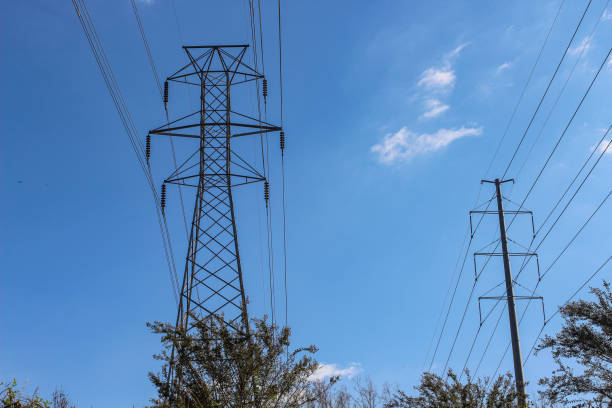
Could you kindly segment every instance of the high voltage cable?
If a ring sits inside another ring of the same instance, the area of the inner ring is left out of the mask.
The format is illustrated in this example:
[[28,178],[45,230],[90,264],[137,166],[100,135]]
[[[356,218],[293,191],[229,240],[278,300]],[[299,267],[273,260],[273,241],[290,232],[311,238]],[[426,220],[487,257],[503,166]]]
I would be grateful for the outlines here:
[[[287,272],[287,244],[286,221],[286,189],[285,174],[284,139],[283,137],[281,149],[281,163],[282,185],[282,217],[283,239],[283,270],[284,278],[285,300],[285,327],[288,327],[288,295]],[[281,128],[284,133],[283,100],[283,86],[282,63],[282,42],[281,9],[281,0],[278,0],[278,28],[279,50],[279,85],[280,107],[280,118]]]
[[[446,294],[444,298],[440,312],[431,338],[429,344],[425,357],[425,360],[422,367],[425,367],[429,359],[429,355],[432,347],[441,322],[444,315],[444,309],[452,288],[456,273],[458,272],[458,266],[461,259],[461,255],[470,234],[468,231],[461,246],[453,271]],[[431,364],[429,368],[431,370]]]
[[[541,137],[553,113],[567,86],[583,56],[589,47],[582,47],[578,56],[573,66],[550,110],[538,134],[534,140],[524,160],[515,177],[518,179],[528,160],[535,146]],[[587,38],[589,42],[592,41],[593,36],[606,11],[609,4],[610,0],[607,0],[600,15]]]
[[[560,136],[541,169],[531,186],[529,190],[523,199],[519,207],[518,212],[522,209],[525,202],[533,190],[533,189],[539,180],[544,170],[547,166],[560,143],[573,121],[590,91],[598,76],[605,64],[612,51],[612,47],[606,56],[603,61],[584,94],[581,99],[579,103]],[[464,314],[459,324],[459,327],[453,341],[453,345],[450,352],[447,360],[447,364],[450,359],[456,342],[464,320],[465,314],[469,305],[469,303],[472,297],[475,285],[473,286],[468,299],[468,303],[464,311]],[[537,250],[548,235],[561,216],[565,211],[571,202],[571,199],[566,206],[553,225],[549,230],[545,237],[540,243],[536,249]],[[599,161],[599,159],[591,169],[581,184],[578,190],[573,194],[572,201],[575,196]],[[480,273],[482,273],[487,265],[489,261],[492,257],[492,255],[489,255],[482,268]],[[517,212],[508,225],[508,229],[511,227],[518,214]],[[518,277],[524,268],[522,267],[517,275],[514,280],[518,279]],[[528,258],[524,264],[528,263],[529,259]],[[476,336],[481,332],[477,331]],[[497,250],[499,243],[495,248]],[[584,18],[584,13],[581,19]],[[495,250],[492,251],[495,252]],[[528,302],[531,303],[531,301]],[[446,370],[446,364],[445,367]]]
[[[573,121],[576,115],[590,91],[594,83],[610,55],[612,48],[611,48],[599,68],[589,86],[583,95],[579,103],[553,148],[548,157],[521,203],[518,209],[519,212],[523,207],[527,199],[533,190],[552,157]],[[519,213],[515,213],[508,225],[507,230],[511,227],[518,214]],[[486,265],[491,258],[493,255],[489,255],[485,264]],[[515,280],[524,268],[522,266]],[[529,248],[531,249],[533,242],[533,237]],[[524,264],[530,262],[530,257],[524,263]],[[543,239],[536,248],[536,251],[543,241]],[[560,215],[555,222],[556,223],[560,217]],[[498,245],[497,245],[493,252],[497,249]],[[584,184],[585,179],[582,184]],[[566,207],[569,205],[569,202]]]
[[[523,207],[525,201],[532,191],[557,148],[576,115],[602,69],[609,57],[612,50],[611,48],[599,68],[577,107],[544,164],[525,197],[519,207],[519,212]],[[608,147],[606,148],[599,157],[563,209],[534,250],[534,252],[538,250],[571,203],[586,181],[598,163]],[[548,215],[532,239],[527,252],[531,250],[535,238],[539,233],[542,227],[547,221],[580,174],[594,153],[594,150],[587,159],[557,203]],[[523,262],[514,280],[517,280],[524,269],[531,260],[531,256]],[[611,128],[608,128],[598,145],[599,146]],[[545,272],[537,282],[536,289],[544,275],[548,272]],[[515,215],[512,219],[508,227],[509,229],[517,215]],[[554,260],[556,262],[563,253],[562,253]],[[529,300],[527,308],[532,301]],[[504,355],[508,352],[508,347]],[[533,292],[535,294],[535,287]],[[490,335],[493,336],[494,332]]]
[[509,130],[511,124],[514,118],[524,96],[527,88],[532,78],[536,68],[539,62],[550,37],[552,31],[558,19],[561,10],[566,0],[562,0],[558,8],[554,19],[547,33],[544,41],[540,49],[537,57],[531,69],[527,79],[512,113],[503,133],[499,141],[494,154],[485,173],[485,179],[489,172],[498,154],[504,140]]
[[[131,0],[132,7],[137,21],[138,26],[146,51],[148,58],[160,96],[162,102],[163,104],[163,92],[162,83],[157,70],[150,48],[149,43],[144,30],[135,0]],[[182,189],[180,185],[178,185],[178,189],[182,213],[187,239],[189,239],[189,231],[183,198]],[[169,138],[174,166],[175,173],[178,169],[175,147],[173,138]],[[166,104],[164,102],[164,109],[167,121],[170,121]]]
[[[459,379],[461,379],[465,371],[470,358],[476,343],[479,334],[484,324],[488,318],[493,312],[494,310],[501,301],[501,299],[499,299],[492,308],[482,321],[479,322],[479,325],[476,333],[463,366],[460,373]],[[502,314],[505,309],[506,308],[502,308]],[[499,318],[496,325],[496,327],[499,322]]]
[[[563,61],[588,10],[592,1],[593,0],[589,0],[574,31],[556,68],[553,75],[549,81],[544,93],[541,97],[536,109],[532,115],[530,120],[520,140],[518,145],[503,174],[502,179],[505,177],[515,157],[539,110],[549,90],[551,85],[554,80]],[[522,209],[525,202],[531,193],[548,163],[573,120],[573,119],[580,108],[599,72],[599,70],[591,84],[585,93],[569,122],[550,155],[534,181],[530,189],[518,208],[518,212]],[[511,220],[507,229],[511,227],[518,214],[517,212]],[[491,257],[491,254],[486,261],[485,266],[487,265]],[[493,252],[498,248],[499,244],[498,244]]]
[[562,308],[566,305],[587,285],[607,264],[612,258],[612,256],[608,256],[608,258],[583,282],[579,288],[575,290],[571,296],[560,306],[557,309],[544,323],[529,352],[525,360],[525,364],[526,364],[534,349],[544,329],[549,322],[559,313]]
[[[562,0],[557,11],[554,19],[549,29],[532,68],[518,100],[507,124],[504,132],[499,142],[495,152],[485,172],[484,178],[485,179],[493,164],[518,109],[536,68],[541,58],[543,52],[548,42],[551,33],[558,19],[561,10],[564,4],[565,0]],[[452,304],[460,278],[459,276],[444,322],[443,326],[438,339],[434,353],[429,366],[430,371],[440,343]],[[461,271],[459,275],[461,275],[465,264],[465,261],[475,233],[484,217],[483,213],[475,229],[470,237],[462,265]],[[450,285],[445,298],[447,298],[450,291]],[[479,197],[482,190],[482,184],[478,194]],[[490,200],[485,211],[489,208],[491,201]],[[456,267],[453,275],[453,279],[456,272]],[[437,328],[434,332],[434,338],[437,331]],[[433,338],[430,344],[430,349],[433,341]],[[453,280],[451,278],[451,286]],[[446,302],[446,301],[443,302],[443,306]],[[442,310],[444,310],[444,305]]]
[[[271,204],[269,201],[266,206],[266,224],[267,234],[268,256],[269,281],[270,287],[270,298],[271,316],[272,324],[276,322],[275,311],[275,299],[274,264],[273,245]],[[257,36],[257,29],[255,19],[255,14],[253,0],[248,0],[250,17],[251,40],[253,45],[254,68],[258,73]],[[267,181],[270,174],[269,169],[269,150],[267,147],[267,137],[260,135],[261,150],[263,174]],[[261,99],[260,94],[259,81],[256,81],[258,118],[261,122]],[[265,158],[268,152],[268,159]],[[266,153],[264,153],[265,148]]]
[[[609,142],[601,152],[598,158],[580,184],[572,196],[549,229],[545,235],[534,250],[536,252],[548,236],[558,221],[565,212],[599,162],[610,146],[611,142]],[[547,220],[567,193],[582,171],[588,163],[596,150],[593,150],[570,184],[564,192],[553,209],[547,217]],[[586,225],[586,223],[577,233],[574,237],[561,253],[557,256],[555,260],[540,277],[540,281],[549,272],[551,268],[556,262]],[[514,278],[515,284],[518,279],[525,268],[530,261],[530,256],[522,264],[517,274]],[[599,147],[612,126],[610,126],[604,134],[596,147]],[[497,324],[490,337],[489,344],[497,329]],[[527,252],[531,252],[531,246],[527,248]],[[483,358],[488,348],[488,346],[483,353]],[[534,234],[537,236],[541,228]],[[598,211],[602,204],[604,203],[602,202],[596,211]],[[498,284],[495,288],[500,286],[502,284]],[[535,293],[535,288],[531,294]],[[586,222],[590,221],[590,217]],[[543,226],[545,224],[546,220],[542,225]],[[478,368],[480,365],[479,361]]]
[[[599,162],[609,148],[612,141],[611,140],[601,152],[598,158],[577,188],[572,196],[568,201],[547,232],[538,245],[537,248],[539,248],[544,240],[547,238],[551,231],[565,212],[577,194],[588,179]],[[607,135],[612,125],[608,129],[605,134]],[[601,144],[601,141],[598,145],[598,149]],[[545,272],[542,277],[547,273]]]
[[131,3],[138,26],[145,48],[150,65],[152,69],[157,87],[161,97],[163,97],[163,91],[160,79],[154,61],[150,48],[149,43],[147,39],[135,1],[131,0]]
[[521,146],[537,114],[544,100],[547,95],[551,85],[555,78],[575,37],[590,6],[592,0],[589,0],[579,21],[570,39],[560,60],[555,69],[554,73],[549,81],[544,93],[541,98],[529,122],[527,127],[524,132],[503,174],[502,179],[505,177]]
[[[548,164],[550,160],[556,151],[560,143],[563,139],[566,133],[573,121],[576,115],[582,106],[583,103],[592,88],[592,87],[606,63],[612,51],[611,47],[596,73],[582,97],[579,103],[568,122],[553,148],[532,184],[527,193],[522,201],[519,211],[522,207],[534,188]],[[513,221],[516,217],[516,214],[513,218]]]
[[493,330],[493,334],[490,336],[488,341],[476,367],[473,374],[475,377],[482,363],[490,345],[492,341],[493,337],[493,335],[496,331],[503,316],[507,306],[508,305],[504,305],[499,315],[494,328]]
[[[557,208],[574,183],[582,172],[598,148],[601,148],[602,144],[605,140],[605,138],[611,130],[612,126],[611,124],[604,133],[594,149],[592,151],[583,164],[563,193],[548,214],[542,223],[538,228],[535,235],[538,235],[540,231]],[[600,160],[603,155],[601,153],[599,157],[589,172],[589,174]],[[607,151],[608,147],[607,145],[602,152]]]
[[[603,206],[612,194],[612,189],[608,193],[596,208],[578,230],[566,245],[556,257],[554,261],[550,264],[546,270],[542,275],[536,284],[532,292],[532,297],[535,292],[539,286],[545,276],[550,272],[551,268],[555,265],[559,258],[563,255],[593,218]],[[503,353],[494,375],[491,378],[495,377],[508,350],[511,342],[509,342],[504,353]],[[530,305],[532,299],[530,299],[527,304],[522,314],[518,324],[520,325],[523,320]]]
[[144,154],[144,144],[138,139],[136,128],[111,67],[86,5],[84,0],[73,0],[74,7],[101,74],[103,78],[125,130],[140,166],[144,174],[152,193],[161,234],[164,251],[170,274],[170,278],[175,299],[178,304],[178,296],[177,292],[178,280],[167,224],[161,214],[161,208],[150,169],[145,163]]
[[[536,184],[567,131],[572,122],[602,69],[605,65],[612,51],[611,47],[599,68],[577,107],[548,157],[526,195],[522,201],[518,211],[520,211]],[[582,186],[586,181],[600,160],[602,156],[601,154],[600,156],[585,177],[580,185],[557,218],[544,237],[537,246],[535,250],[538,249],[549,234],[552,229],[556,224],[567,208]],[[509,229],[516,217],[516,213],[508,227]],[[522,266],[517,276],[518,277],[524,268],[524,266]],[[535,234],[529,247],[530,249],[535,238]],[[582,170],[582,167],[576,176],[577,177]],[[529,258],[523,264],[529,263]],[[589,156],[585,165],[591,157]],[[548,219],[550,215],[545,218]]]

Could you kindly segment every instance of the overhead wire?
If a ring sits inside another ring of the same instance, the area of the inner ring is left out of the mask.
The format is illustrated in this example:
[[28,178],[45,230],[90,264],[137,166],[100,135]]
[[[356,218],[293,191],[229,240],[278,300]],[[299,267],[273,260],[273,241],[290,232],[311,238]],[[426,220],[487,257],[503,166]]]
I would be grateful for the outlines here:
[[[612,48],[610,48],[599,68],[596,72],[587,89],[583,95],[578,105],[572,114],[564,129],[547,158],[523,199],[519,208],[519,212],[522,209],[525,202],[532,192],[557,149],[563,139],[581,107],[593,86],[603,68],[606,64],[612,50]],[[511,225],[516,217],[516,213],[515,215],[510,223]]]
[[[608,58],[612,50],[611,48],[603,61],[588,87],[571,117],[570,118],[567,124],[556,143],[553,149],[547,158],[547,159],[536,177],[527,193],[523,199],[519,207],[518,211],[520,211],[522,209],[525,202],[533,190],[533,189],[539,180],[543,172],[549,163],[549,162],[565,135],[570,126],[581,107],[583,103],[600,73]],[[451,348],[451,355],[455,343],[459,334],[460,329],[464,319],[462,318],[460,322],[460,326],[455,338],[453,341],[453,348]],[[513,215],[513,217],[509,224],[507,229],[509,229],[516,218],[518,214],[518,212]],[[485,264],[481,270],[481,274],[484,269],[488,263],[492,256],[493,255],[489,255],[488,259],[486,260]],[[576,30],[565,51],[564,56],[572,42],[576,32]],[[535,117],[535,112],[528,126],[528,127],[532,124]],[[524,262],[524,264],[529,262],[532,257],[528,257]],[[475,338],[479,335],[480,331],[479,329],[476,333]],[[512,158],[506,169],[506,172],[511,164]],[[584,19],[584,13],[582,14],[580,22]],[[549,85],[546,90],[545,95],[550,86],[551,82],[549,82]],[[523,137],[519,143],[520,144],[524,138],[526,131],[523,135]],[[470,301],[472,294],[471,292],[469,297],[468,302]],[[543,97],[538,106],[537,110],[541,104]],[[530,245],[530,249],[533,242],[533,237]],[[559,68],[558,64],[555,75]],[[557,219],[561,218],[562,212]],[[518,275],[514,279],[514,280],[518,279]],[[535,250],[539,249],[539,244],[538,246]],[[523,268],[518,273],[522,272]],[[585,179],[581,185],[584,184]],[[574,195],[575,198],[577,190]],[[467,304],[465,309],[467,311]],[[497,250],[498,244],[495,249]],[[540,246],[543,241],[540,242]],[[587,9],[590,4],[589,2]],[[548,236],[548,233],[545,235]],[[586,14],[586,8],[585,11]],[[449,357],[450,360],[450,354]],[[516,154],[516,149],[515,152]],[[590,176],[590,171],[589,174]],[[556,220],[555,223],[556,225]],[[535,239],[535,234],[534,237]],[[538,283],[539,285],[539,280]],[[464,313],[465,315],[465,310]]]
[[[535,232],[530,245],[527,249],[527,253],[531,251],[534,240],[539,234],[542,229],[571,188],[585,168],[597,150],[597,147],[601,149],[600,154],[573,194],[557,217],[552,225],[548,229],[544,237],[539,242],[537,246],[532,250],[536,253],[576,196],[610,146],[610,142],[602,149],[602,145],[612,126],[611,124],[603,134],[595,148],[587,158],[572,180],[554,206],[549,212],[540,226]],[[516,282],[532,258],[528,256],[523,262],[517,274],[514,278],[515,284]],[[554,262],[544,274],[539,277],[538,286],[540,281],[550,269]],[[497,326],[490,335],[489,343],[494,335],[497,328]],[[564,251],[558,255],[555,261],[562,255]],[[481,361],[488,348],[488,346],[483,353],[483,357],[481,357]],[[534,288],[532,295],[536,292]],[[479,368],[481,362],[478,365]]]
[[558,63],[552,76],[549,81],[547,86],[524,132],[517,146],[514,151],[512,156],[503,174],[502,179],[506,176],[529,130],[542,105],[542,104],[548,93],[553,82],[557,75],[562,64],[577,33],[593,0],[589,0],[573,33],[567,45],[561,58]]
[[73,5],[78,18],[105,83],[127,135],[130,143],[136,155],[137,160],[144,174],[152,194],[163,244],[165,257],[168,265],[173,293],[176,302],[178,305],[178,279],[167,225],[161,213],[161,208],[157,192],[151,172],[144,158],[144,144],[138,137],[135,125],[101,42],[84,0],[73,0]]
[[[600,73],[603,67],[604,67],[612,49],[610,49],[581,99],[556,143],[539,172],[517,210],[520,211],[539,180],[541,176],[566,133],[587,96]],[[524,262],[516,277],[514,279],[516,280],[526,265],[530,261],[531,257],[528,257]],[[515,213],[508,226],[507,229],[511,227],[518,214],[519,213]],[[529,246],[531,249],[535,238],[535,234]],[[543,239],[534,251],[536,251],[544,241]],[[565,210],[558,216],[556,223]],[[570,200],[565,208],[569,207]],[[586,181],[586,177],[581,185]],[[574,198],[577,193],[577,191],[575,191]],[[550,233],[551,228],[546,236]]]
[[[282,204],[282,218],[283,240],[283,270],[284,280],[285,302],[285,327],[288,327],[288,294],[287,271],[287,252],[286,201],[286,181],[285,160],[285,156],[284,152],[285,148],[285,142],[284,133],[283,133],[281,143],[282,143],[281,150]],[[283,73],[282,64],[283,60],[282,49],[281,0],[278,0],[278,29],[279,51],[279,90],[280,104],[279,108],[280,112],[280,121],[282,132],[284,131],[283,96]]]
[[612,254],[582,283],[562,305],[558,307],[556,311],[545,321],[536,338],[525,359],[524,365],[526,364],[532,354],[533,351],[547,324],[558,314],[559,314],[564,305],[568,305],[577,294],[601,271],[607,264],[612,258]]
[[[135,0],[131,0],[132,7],[145,48],[147,55],[154,77],[154,79],[158,89],[167,121],[170,122],[167,106],[163,101],[163,97],[164,93],[161,80],[156,67],[149,44],[139,13]],[[182,214],[185,228],[186,237],[189,239],[189,231],[181,186],[177,185],[178,189]],[[178,172],[178,166],[173,136],[169,138],[174,166],[174,171]]]
[[[562,0],[560,3],[552,23],[546,35],[537,57],[531,69],[522,91],[505,128],[504,132],[490,161],[483,178],[486,178],[498,154],[502,144],[507,134],[525,94],[527,88],[530,83],[536,68],[540,60],[544,50],[549,40],[552,31],[558,20],[559,15],[566,0]],[[466,250],[462,264],[461,271],[457,280],[453,294],[438,339],[434,353],[429,366],[430,371],[444,331],[456,292],[466,259],[468,253],[475,233],[484,217],[483,213],[476,227],[469,238],[469,242]],[[445,299],[447,299],[455,277],[457,273],[457,267],[451,279],[451,285],[448,290]],[[430,342],[430,350],[438,328],[434,332],[434,336]],[[444,310],[445,300],[443,304],[439,320],[442,315]],[[477,194],[479,198],[482,189],[482,183]],[[467,234],[461,247],[463,247],[468,237]],[[489,207],[492,199],[488,201],[486,211]],[[458,257],[457,263],[462,258]],[[428,349],[427,356],[430,354]],[[480,200],[477,198],[476,203]]]
[[[530,148],[523,162],[515,176],[518,179],[537,143],[540,139],[554,111],[565,91],[569,82],[587,50],[589,46],[581,47],[581,48],[577,58],[569,73],[550,110]],[[600,14],[600,16],[595,23],[591,31],[587,37],[588,41],[592,41],[593,36],[607,10],[610,0],[607,0]]]
[[566,0],[562,0],[559,5],[552,23],[548,30],[543,43],[539,51],[536,59],[530,71],[524,86],[523,87],[518,100],[506,125],[505,129],[499,141],[494,154],[489,164],[485,173],[485,179],[489,172],[499,152],[504,140],[515,117],[515,116],[533,76],[536,68],[542,56],[544,50],[548,42],[553,29],[557,22],[559,15]]
[[[601,202],[584,222],[560,252],[555,258],[538,280],[532,292],[531,297],[534,294],[545,276],[549,273],[552,268],[560,258],[574,242],[584,229],[604,205],[612,194],[612,190],[611,189]],[[508,342],[507,346],[493,375],[490,379],[496,376],[503,360],[509,349],[510,342]],[[529,300],[522,313],[518,323],[520,327],[522,322],[531,303],[532,299]]]
[[[271,319],[273,326],[276,321],[275,302],[275,285],[274,262],[273,237],[272,224],[271,203],[268,201],[265,208],[266,218],[267,241],[270,299]],[[251,40],[253,47],[253,55],[255,72],[259,72],[257,33],[257,26],[255,18],[255,13],[253,0],[248,0],[250,18]],[[262,159],[263,175],[266,180],[270,179],[269,151],[268,147],[267,138],[260,134],[261,152]],[[260,94],[259,81],[256,81],[257,101],[258,119],[262,121],[261,106],[261,98]],[[260,34],[262,29],[260,24]]]

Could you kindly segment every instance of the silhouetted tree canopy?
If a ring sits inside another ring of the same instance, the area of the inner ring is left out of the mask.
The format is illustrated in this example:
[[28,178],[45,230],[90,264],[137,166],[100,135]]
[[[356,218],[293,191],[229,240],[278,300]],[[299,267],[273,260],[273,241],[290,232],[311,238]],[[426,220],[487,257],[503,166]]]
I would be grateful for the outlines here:
[[515,390],[513,378],[511,374],[500,376],[487,388],[487,379],[473,379],[467,370],[465,383],[461,382],[457,375],[450,369],[446,377],[427,372],[422,375],[420,384],[415,386],[416,396],[398,389],[385,404],[385,408],[511,408],[518,407],[518,395]]
[[[319,365],[312,356],[318,350],[313,346],[290,351],[290,328],[279,329],[263,320],[252,320],[250,336],[245,336],[246,330],[239,332],[227,327],[219,317],[212,317],[201,322],[194,320],[194,327],[187,333],[172,325],[158,322],[149,325],[154,332],[162,335],[163,353],[154,357],[165,362],[160,374],[149,373],[150,379],[157,389],[158,398],[152,400],[155,407],[167,407],[171,398],[175,398],[172,407],[217,407],[230,408],[297,407],[316,399],[316,390],[310,378]],[[169,388],[169,366],[175,371],[174,382]],[[171,353],[173,345],[175,352],[173,359]],[[171,389],[177,390],[171,396]]]
[[561,331],[553,337],[546,336],[538,346],[538,351],[549,348],[557,365],[551,377],[542,379],[540,383],[544,388],[540,393],[549,403],[577,407],[612,407],[612,296],[609,283],[604,281],[604,288],[591,288],[591,292],[597,299],[592,301],[580,300],[569,303],[559,310],[565,321]]

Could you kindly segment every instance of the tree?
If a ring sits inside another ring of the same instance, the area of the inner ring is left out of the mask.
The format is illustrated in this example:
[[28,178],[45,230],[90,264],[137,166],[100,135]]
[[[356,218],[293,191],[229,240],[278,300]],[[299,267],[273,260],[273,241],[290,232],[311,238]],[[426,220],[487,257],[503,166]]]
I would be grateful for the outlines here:
[[590,292],[595,295],[596,300],[592,301],[578,300],[561,307],[560,312],[565,321],[561,331],[553,337],[545,336],[537,348],[537,352],[550,348],[557,367],[550,378],[541,379],[539,383],[545,387],[540,393],[544,399],[552,404],[559,403],[576,407],[600,407],[612,405],[612,294],[609,283],[604,281],[604,288],[591,288]]
[[36,389],[31,396],[25,396],[23,391],[17,391],[17,382],[15,379],[9,383],[0,382],[0,402],[4,408],[51,408],[51,402],[45,400],[38,395]]
[[385,404],[385,408],[455,408],[459,407],[468,408],[511,408],[518,407],[518,398],[511,375],[499,376],[491,385],[491,389],[487,390],[486,379],[473,379],[466,370],[466,384],[462,383],[453,371],[449,370],[448,374],[445,378],[432,373],[424,372],[419,385],[415,387],[418,395],[413,397],[401,390],[397,390]]
[[[153,332],[162,335],[163,351],[154,358],[165,361],[160,374],[149,373],[149,378],[157,389],[158,398],[151,400],[155,407],[167,407],[171,398],[173,407],[218,407],[229,408],[298,407],[317,398],[317,393],[313,383],[309,379],[319,365],[312,356],[318,350],[313,346],[289,351],[291,332],[289,328],[279,329],[263,320],[252,320],[252,328],[248,336],[244,329],[239,332],[228,328],[219,316],[213,316],[203,321],[193,320],[193,327],[188,333],[170,324],[157,322],[149,325]],[[170,384],[170,368],[174,373],[174,383]]]
[[57,387],[52,396],[52,403],[53,408],[74,408],[76,407],[72,404],[67,395],[61,388],[58,391]]

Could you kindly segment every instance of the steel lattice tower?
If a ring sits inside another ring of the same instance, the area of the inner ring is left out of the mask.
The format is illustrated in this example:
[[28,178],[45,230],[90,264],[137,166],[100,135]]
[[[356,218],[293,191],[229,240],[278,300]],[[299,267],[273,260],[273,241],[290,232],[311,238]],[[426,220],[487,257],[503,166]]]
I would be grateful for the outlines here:
[[188,332],[193,326],[193,319],[202,320],[212,316],[221,317],[226,325],[236,330],[248,330],[247,306],[239,248],[232,190],[236,186],[265,181],[266,200],[268,193],[267,182],[262,172],[242,158],[231,145],[236,138],[264,134],[281,130],[281,128],[244,114],[237,113],[232,109],[231,96],[233,87],[240,84],[253,85],[265,78],[243,61],[249,45],[230,45],[226,46],[183,46],[190,62],[166,79],[164,101],[167,102],[168,81],[200,87],[200,106],[199,110],[150,131],[149,134],[192,139],[195,145],[192,153],[165,179],[164,183],[196,188],[194,207],[185,266],[181,287],[177,317],[177,326]]

